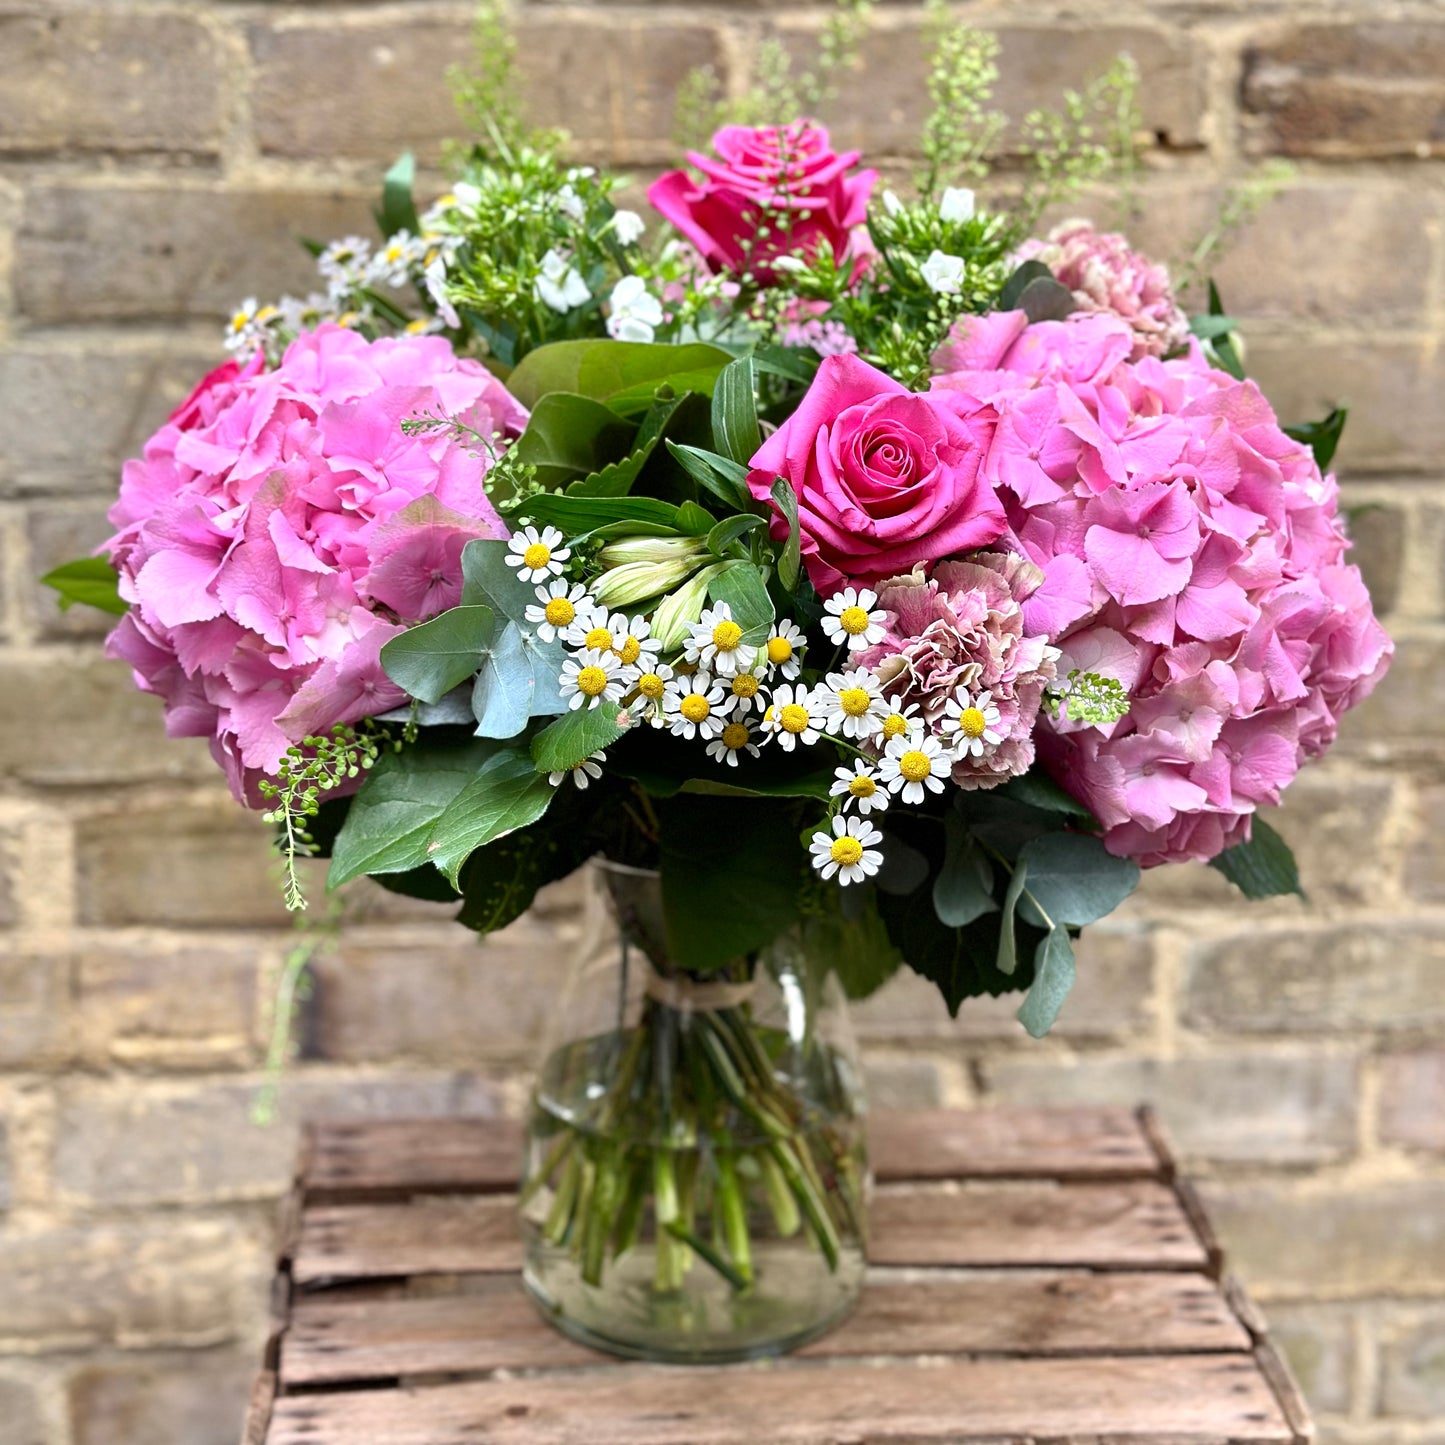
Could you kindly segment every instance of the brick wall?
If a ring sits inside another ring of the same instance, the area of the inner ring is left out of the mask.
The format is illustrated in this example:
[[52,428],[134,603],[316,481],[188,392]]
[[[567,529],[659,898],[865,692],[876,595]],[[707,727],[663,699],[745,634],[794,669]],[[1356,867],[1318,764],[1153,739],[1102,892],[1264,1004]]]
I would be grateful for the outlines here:
[[[0,1445],[231,1445],[263,1315],[274,1202],[286,1179],[297,1119],[308,1111],[405,1112],[517,1109],[534,1040],[576,925],[568,888],[504,935],[479,945],[420,907],[358,892],[307,1009],[307,1061],[294,1070],[271,1129],[247,1122],[265,1054],[275,976],[289,943],[260,824],[235,812],[200,746],[163,741],[156,706],[99,656],[97,618],[57,614],[32,578],[100,539],[117,466],[215,356],[218,315],[237,298],[304,285],[309,263],[293,240],[364,226],[377,169],[408,144],[428,161],[454,126],[440,75],[466,46],[467,4],[0,0],[0,973]],[[1128,47],[1142,62],[1149,152],[1137,235],[1165,255],[1178,252],[1210,215],[1224,178],[1284,154],[1296,177],[1218,272],[1232,311],[1253,318],[1249,362],[1291,420],[1345,399],[1356,408],[1341,459],[1362,565],[1401,648],[1393,675],[1291,795],[1281,824],[1299,852],[1311,898],[1244,910],[1207,870],[1154,875],[1124,912],[1089,934],[1079,990],[1053,1040],[1027,1041],[1000,1006],[969,1007],[953,1026],[924,987],[900,981],[861,1013],[877,1101],[898,1104],[1155,1099],[1205,1188],[1237,1263],[1282,1330],[1329,1440],[1346,1445],[1445,1440],[1445,946],[1445,755],[1445,513],[1440,490],[1445,378],[1445,17],[1438,3],[1043,0],[1029,7],[980,2],[971,9],[1005,34],[1005,99],[1017,113]],[[708,60],[735,83],[764,32],[806,51],[821,12],[805,3],[532,3],[517,6],[538,121],[567,121],[586,155],[648,168],[668,158],[672,86],[685,67]],[[850,85],[839,136],[896,161],[918,121],[917,5],[883,1],[863,76]]]

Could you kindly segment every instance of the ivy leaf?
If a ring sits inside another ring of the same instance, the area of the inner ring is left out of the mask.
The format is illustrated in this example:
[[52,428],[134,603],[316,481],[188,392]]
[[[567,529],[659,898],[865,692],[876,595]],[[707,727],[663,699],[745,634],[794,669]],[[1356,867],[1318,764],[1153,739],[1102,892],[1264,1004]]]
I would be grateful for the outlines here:
[[114,615],[125,615],[130,606],[120,598],[118,590],[118,575],[106,558],[80,558],[64,564],[43,575],[41,582],[59,592],[59,606],[63,611],[77,603],[90,606]]
[[1292,894],[1304,897],[1296,862],[1289,846],[1275,830],[1256,814],[1252,821],[1250,839],[1226,850],[1211,860],[1210,865],[1235,884],[1246,897],[1254,900]]
[[475,850],[537,820],[546,812],[554,792],[545,775],[537,773],[530,754],[514,746],[495,752],[452,799],[434,823],[426,847],[426,856],[456,888],[462,867]]
[[726,564],[708,582],[709,597],[715,602],[726,602],[730,607],[733,620],[743,631],[743,643],[750,645],[761,644],[766,638],[775,618],[773,604],[760,575],[752,563],[739,561]]
[[403,690],[425,703],[434,704],[476,673],[493,633],[494,614],[489,606],[458,606],[389,640],[381,650],[380,659],[387,676]]
[[1022,915],[1037,926],[1063,925],[1081,927],[1111,913],[1138,885],[1141,870],[1134,861],[1109,854],[1100,838],[1082,833],[1050,832],[1028,842],[1019,853],[1018,866],[1028,870],[1028,895],[1019,902]]
[[778,557],[778,577],[783,587],[790,593],[797,588],[800,571],[800,547],[801,543],[798,501],[795,490],[788,479],[778,476],[771,486],[771,498],[788,526],[788,536]]
[[1075,957],[1070,936],[1064,928],[1055,928],[1047,933],[1036,948],[1034,980],[1016,1016],[1030,1034],[1037,1039],[1046,1035],[1054,1023],[1075,981]]
[[1017,961],[1015,926],[1015,913],[1019,898],[1023,892],[1028,872],[1028,865],[1020,859],[1014,870],[1001,912],[1000,926],[996,966],[1002,974],[1011,975],[1015,972]]
[[753,377],[753,364],[750,357],[744,357],[730,363],[719,373],[713,394],[711,417],[714,446],[718,452],[740,464],[746,465],[760,448],[762,441],[757,419]]
[[535,735],[531,743],[531,751],[537,772],[544,773],[569,770],[600,749],[608,746],[627,731],[617,721],[621,709],[614,703],[603,702],[594,707],[585,707],[570,711]]
[[934,910],[940,922],[949,927],[960,927],[971,923],[986,913],[999,911],[993,893],[994,880],[992,867],[975,840],[957,815],[951,812],[945,818],[945,856],[933,887]]
[[353,799],[333,846],[327,885],[331,890],[362,874],[402,873],[424,865],[428,859],[427,846],[434,825],[483,764],[494,748],[479,741],[455,746],[441,745],[384,752]]

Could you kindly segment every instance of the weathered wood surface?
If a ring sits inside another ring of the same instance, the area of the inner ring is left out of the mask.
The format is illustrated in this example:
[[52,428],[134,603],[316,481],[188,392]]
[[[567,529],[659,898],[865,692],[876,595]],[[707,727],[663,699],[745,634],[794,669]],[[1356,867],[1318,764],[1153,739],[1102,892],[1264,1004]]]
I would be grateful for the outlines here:
[[879,1185],[873,1201],[869,1286],[851,1319],[783,1363],[707,1370],[628,1365],[570,1343],[545,1324],[521,1289],[513,1197],[520,1146],[516,1126],[475,1120],[319,1125],[308,1131],[278,1283],[280,1340],[247,1419],[245,1445],[866,1445],[1258,1445],[1309,1440],[1309,1419],[1257,1313],[1232,1280],[1221,1286],[1219,1253],[1207,1220],[1149,1117],[1114,1109],[933,1112],[880,1118],[870,1132]]

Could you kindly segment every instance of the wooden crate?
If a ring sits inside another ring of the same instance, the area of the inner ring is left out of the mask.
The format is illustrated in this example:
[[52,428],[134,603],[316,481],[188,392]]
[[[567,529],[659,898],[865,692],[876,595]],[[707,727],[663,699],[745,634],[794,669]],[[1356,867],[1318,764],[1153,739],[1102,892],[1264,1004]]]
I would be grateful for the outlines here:
[[627,1364],[583,1349],[550,1329],[522,1292],[513,1195],[520,1149],[515,1125],[479,1120],[319,1124],[307,1130],[275,1285],[273,1330],[242,1445],[915,1445],[993,1441],[993,1445],[1247,1445],[1311,1440],[1313,1427],[1259,1315],[1229,1278],[1207,1220],[1146,1110],[1072,1109],[912,1113],[877,1118],[871,1133],[876,1177],[868,1284],[856,1313],[834,1332],[781,1362],[708,1368]]

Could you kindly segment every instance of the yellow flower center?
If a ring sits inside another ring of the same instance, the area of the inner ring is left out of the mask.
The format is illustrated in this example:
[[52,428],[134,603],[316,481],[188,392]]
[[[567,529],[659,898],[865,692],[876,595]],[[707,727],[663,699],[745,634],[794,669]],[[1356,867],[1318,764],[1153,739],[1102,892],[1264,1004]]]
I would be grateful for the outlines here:
[[620,648],[612,648],[616,654],[625,665],[630,665],[636,662],[641,653],[641,645],[637,638],[629,634]]
[[644,696],[654,701],[662,696],[665,690],[665,683],[663,678],[655,673],[645,673],[639,679],[637,685],[638,691]]
[[864,715],[868,710],[871,703],[871,696],[864,688],[851,688],[842,690],[838,695],[839,703],[844,713],[852,717],[858,717]]
[[417,318],[407,324],[405,329],[408,335],[420,335],[425,333],[428,329],[430,323],[428,318]]
[[781,637],[773,637],[767,642],[766,649],[769,662],[774,665],[783,665],[792,659],[794,650],[792,644],[788,639]]
[[929,756],[921,750],[911,750],[904,753],[899,760],[899,767],[901,775],[910,782],[917,782],[929,777],[932,771],[932,766]]
[[782,728],[791,734],[799,734],[803,732],[809,727],[810,719],[807,709],[795,703],[786,704],[781,710],[780,719]]
[[749,729],[743,724],[735,722],[725,727],[721,736],[724,744],[730,749],[736,750],[742,748],[748,743],[750,736]]
[[546,567],[552,558],[551,549],[539,542],[528,545],[523,554],[523,562],[529,568],[534,570]]
[[595,697],[601,694],[607,686],[608,679],[605,670],[599,667],[589,666],[580,671],[577,678],[577,685],[580,692],[589,697]]
[[562,627],[570,625],[575,619],[576,613],[573,604],[563,596],[549,600],[544,609],[545,620],[554,627]]
[[233,332],[238,333],[244,330],[250,319],[247,313],[243,311],[239,311],[233,314],[231,325]]
[[741,698],[748,699],[755,697],[759,690],[759,683],[757,677],[751,674],[743,673],[734,678],[731,685],[731,690],[734,696]]
[[846,834],[833,841],[830,851],[832,860],[843,866],[851,866],[859,863],[863,853],[862,843],[855,837]]
[[958,719],[960,731],[970,738],[982,737],[987,725],[984,713],[976,707],[969,707],[962,710]]
[[711,707],[706,697],[698,693],[691,693],[681,700],[679,709],[683,717],[694,723],[700,723],[710,715]]
[[839,621],[842,628],[847,634],[854,636],[865,633],[869,624],[868,614],[863,608],[856,606],[844,608],[839,617]]
[[907,732],[909,727],[908,720],[901,714],[896,712],[888,715],[882,725],[882,733],[885,740],[889,740]]
[[874,780],[866,775],[856,775],[849,782],[849,793],[856,798],[865,798],[873,796],[877,790],[877,786]]
[[723,621],[716,625],[712,634],[712,640],[718,652],[730,652],[735,651],[742,639],[742,630],[739,625],[731,621]]
[[584,641],[584,647],[593,650],[612,650],[612,635],[606,627],[595,627],[586,634]]

